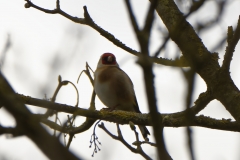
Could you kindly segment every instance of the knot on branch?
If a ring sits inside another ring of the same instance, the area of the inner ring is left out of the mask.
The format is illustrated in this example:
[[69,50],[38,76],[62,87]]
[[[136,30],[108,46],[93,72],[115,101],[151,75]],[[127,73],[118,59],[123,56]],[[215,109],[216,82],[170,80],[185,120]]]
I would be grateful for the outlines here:
[[28,2],[23,6],[26,8],[30,8],[31,6],[29,2]]

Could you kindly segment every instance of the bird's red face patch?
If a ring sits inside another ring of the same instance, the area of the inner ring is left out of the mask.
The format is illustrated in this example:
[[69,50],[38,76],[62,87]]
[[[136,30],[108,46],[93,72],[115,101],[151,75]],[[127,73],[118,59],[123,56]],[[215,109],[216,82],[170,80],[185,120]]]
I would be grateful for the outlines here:
[[115,65],[116,64],[116,60],[115,56],[111,53],[104,53],[101,57],[102,60],[102,64],[109,65]]

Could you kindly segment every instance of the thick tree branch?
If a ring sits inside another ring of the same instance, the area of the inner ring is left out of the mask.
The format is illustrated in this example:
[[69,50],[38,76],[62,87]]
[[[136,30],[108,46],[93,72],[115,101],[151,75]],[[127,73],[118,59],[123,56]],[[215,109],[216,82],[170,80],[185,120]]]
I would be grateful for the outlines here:
[[[196,12],[199,8],[202,8],[200,7],[204,4],[205,0],[201,0],[199,1],[193,1],[193,5],[191,7],[189,11],[185,16],[185,18],[189,17],[192,13]],[[155,52],[154,57],[157,57],[165,47],[170,38],[169,34],[168,36],[166,36],[164,41],[157,51]]]
[[191,67],[203,78],[206,83],[208,88],[212,93],[215,99],[219,100],[236,120],[240,122],[240,99],[239,97],[240,93],[238,89],[232,80],[229,74],[220,69],[218,61],[218,55],[215,53],[210,53],[204,45],[199,37],[196,33],[193,28],[186,20],[176,5],[173,0],[158,0],[157,12],[166,26],[169,32],[171,38],[178,46],[181,50],[184,56],[190,64]]
[[9,134],[13,136],[14,137],[21,136],[25,134],[19,130],[19,129],[11,127],[4,127],[0,125],[0,135],[7,134]]
[[188,23],[183,15],[179,10],[173,0],[158,0],[158,5],[156,10],[166,26],[169,32],[169,34],[172,40],[176,43],[183,53],[183,54],[190,63],[191,61],[191,66],[197,69],[202,67],[201,66],[205,63],[206,63],[209,57],[210,57],[210,53],[203,44],[201,40],[195,32],[191,25]]
[[[186,122],[186,118],[182,117],[175,118],[174,114],[162,114],[164,127],[185,127],[189,126],[196,127],[201,127],[226,131],[240,132],[240,124],[235,121],[231,121],[230,119],[222,119],[220,120],[201,115],[197,116],[187,123]],[[56,124],[53,122],[49,120],[43,119],[42,122],[43,123],[51,128],[59,131],[65,133],[74,132],[80,128],[78,127],[73,127],[69,129],[67,129],[61,126]],[[141,115],[142,120],[140,121],[139,121],[137,116],[133,116],[129,117],[129,113],[125,111],[124,116],[128,118],[126,119],[132,120],[136,123],[133,124],[141,124],[150,125],[150,123],[147,117],[146,116],[148,115]],[[109,118],[105,120],[112,122],[116,122],[116,120],[112,118]],[[121,120],[122,124],[129,124],[129,122]],[[113,116],[117,115],[119,113],[114,113]],[[94,116],[96,117],[103,118],[100,116]],[[144,123],[140,122],[144,120]],[[84,116],[86,115],[81,115]],[[79,133],[81,132],[76,132]]]
[[[88,117],[94,119],[100,119],[121,124],[129,124],[129,121],[131,121],[135,124],[142,125],[151,125],[150,118],[148,114],[141,114],[129,112],[119,111],[108,112],[104,111],[94,111],[80,108],[76,108],[76,107],[63,104],[55,103],[45,100],[28,97],[22,95],[18,95],[18,98],[22,100],[26,104],[37,106],[50,109],[56,110],[59,112],[63,112],[73,114],[75,113],[78,116],[83,116]],[[206,121],[204,121],[204,115],[203,118],[196,118],[193,122],[189,123],[189,126],[199,126],[208,128],[225,130],[232,129],[228,131],[239,131],[240,129],[233,127],[238,127],[238,124],[235,122],[231,122],[223,124],[221,121],[215,120],[213,124],[218,124],[218,127],[214,128],[214,125],[211,125],[211,121],[208,117]],[[162,114],[164,126],[169,127],[183,127],[188,126],[188,123],[186,123],[186,111],[179,112],[170,114]],[[205,92],[200,95],[194,106],[189,109],[195,114],[196,114],[204,108],[212,99],[211,93]],[[50,124],[44,120],[43,122],[47,125]],[[77,127],[72,130],[72,131],[76,131]],[[228,123],[232,127],[228,128]],[[54,129],[59,130],[58,127]],[[67,132],[65,129],[63,133]],[[50,126],[54,128],[54,125]],[[221,124],[223,125],[221,128]]]

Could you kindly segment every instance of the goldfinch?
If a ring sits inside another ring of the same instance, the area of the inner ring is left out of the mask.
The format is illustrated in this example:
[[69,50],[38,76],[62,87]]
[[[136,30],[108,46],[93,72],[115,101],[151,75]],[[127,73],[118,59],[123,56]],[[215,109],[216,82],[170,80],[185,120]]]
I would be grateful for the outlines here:
[[[111,110],[120,110],[134,112],[141,113],[139,109],[132,82],[128,75],[122,70],[120,69],[118,64],[114,55],[110,53],[104,53],[100,58],[96,69],[94,75],[94,89],[98,97],[104,105],[110,109]],[[145,140],[148,141],[148,137],[146,136],[150,135],[150,134],[146,127],[144,126],[139,125],[139,128]]]

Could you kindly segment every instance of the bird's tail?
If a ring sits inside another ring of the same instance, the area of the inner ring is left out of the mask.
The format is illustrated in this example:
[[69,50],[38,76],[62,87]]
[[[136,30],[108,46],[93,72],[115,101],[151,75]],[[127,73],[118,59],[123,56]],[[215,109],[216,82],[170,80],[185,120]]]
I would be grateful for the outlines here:
[[140,125],[138,126],[141,132],[143,137],[145,140],[145,141],[149,141],[148,136],[149,135],[150,135],[149,131],[148,130],[145,126]]

